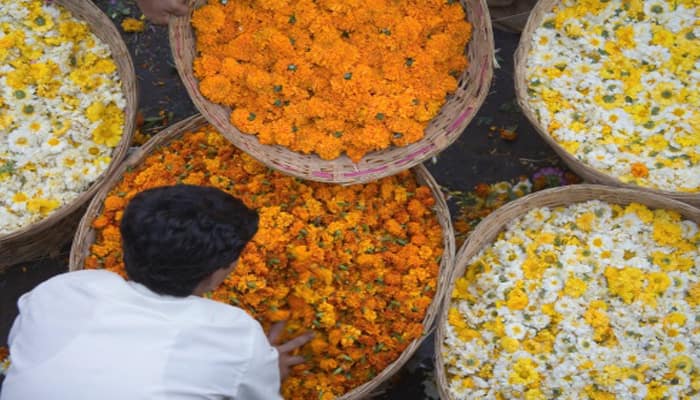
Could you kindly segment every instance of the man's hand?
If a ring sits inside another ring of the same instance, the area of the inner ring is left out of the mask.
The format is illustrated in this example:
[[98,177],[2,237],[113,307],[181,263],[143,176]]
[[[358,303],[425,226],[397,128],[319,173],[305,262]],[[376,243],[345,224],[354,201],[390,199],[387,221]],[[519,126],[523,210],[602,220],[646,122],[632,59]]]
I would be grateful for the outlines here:
[[154,24],[167,24],[170,15],[180,16],[184,15],[189,11],[187,3],[187,0],[136,0],[137,3],[142,13]]
[[276,347],[279,355],[278,360],[280,375],[280,379],[283,380],[289,375],[290,367],[304,362],[306,360],[301,356],[292,356],[290,353],[294,350],[302,346],[308,342],[313,338],[314,334],[313,332],[307,332],[285,343],[279,345],[275,344],[278,340],[284,329],[286,321],[276,322],[271,328],[267,338],[271,344]]

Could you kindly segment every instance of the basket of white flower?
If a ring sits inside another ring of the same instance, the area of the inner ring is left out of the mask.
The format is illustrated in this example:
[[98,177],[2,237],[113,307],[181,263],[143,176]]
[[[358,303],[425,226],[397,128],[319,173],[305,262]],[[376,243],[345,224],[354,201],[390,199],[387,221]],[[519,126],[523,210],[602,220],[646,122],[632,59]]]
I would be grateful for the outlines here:
[[460,249],[439,320],[436,342],[438,384],[442,399],[503,398],[567,398],[578,395],[591,398],[696,398],[700,393],[700,348],[696,339],[700,309],[700,209],[666,197],[642,191],[595,185],[574,185],[539,192],[507,204],[483,220]]
[[632,188],[663,194],[696,206],[700,205],[700,78],[697,61],[700,57],[700,4],[692,1],[628,1],[624,0],[573,2],[541,0],[532,11],[516,52],[516,92],[521,109],[544,139],[578,175],[590,182]]
[[76,0],[59,0],[49,3],[38,0],[0,0],[0,23],[5,34],[0,40],[0,191],[0,268],[46,256],[48,251],[54,251],[69,241],[80,217],[82,206],[92,197],[106,177],[112,174],[125,155],[134,129],[137,104],[136,80],[133,65],[127,49],[114,25],[92,2]]

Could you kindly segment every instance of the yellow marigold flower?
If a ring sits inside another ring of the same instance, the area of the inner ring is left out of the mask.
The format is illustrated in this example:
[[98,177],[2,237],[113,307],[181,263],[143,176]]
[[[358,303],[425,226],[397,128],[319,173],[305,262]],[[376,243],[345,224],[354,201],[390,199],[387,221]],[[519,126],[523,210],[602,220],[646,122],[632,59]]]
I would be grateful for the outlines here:
[[55,209],[58,208],[61,203],[57,200],[53,199],[34,198],[27,200],[27,210],[32,213],[40,213],[38,214],[46,215]]
[[530,389],[525,392],[525,399],[528,400],[545,400],[546,396],[544,395],[540,389],[534,388],[535,389]]
[[144,21],[129,17],[124,19],[121,24],[122,29],[126,32],[132,33],[135,32],[143,32],[145,25]]
[[683,314],[678,312],[674,312],[669,314],[664,318],[664,327],[679,326],[683,326],[686,322],[686,316]]
[[628,304],[635,300],[641,293],[643,288],[645,275],[640,269],[632,267],[625,267],[621,269],[611,267],[607,267],[604,273],[608,284],[608,289],[612,295],[618,295],[624,302]]
[[510,353],[512,353],[518,350],[520,346],[519,341],[516,339],[505,336],[501,338],[500,343],[501,347],[506,351]]
[[694,285],[690,286],[686,300],[690,305],[696,306],[700,305],[700,283],[695,283]]
[[590,232],[592,228],[592,225],[596,218],[594,214],[590,212],[589,212],[581,214],[578,218],[577,217],[576,223],[580,229],[581,229],[586,232]]
[[661,400],[667,397],[667,392],[668,388],[664,385],[656,381],[652,381],[646,385],[647,389],[647,395],[645,400]]
[[540,382],[540,375],[537,369],[537,364],[532,359],[523,357],[518,359],[513,366],[513,370],[509,376],[509,384],[518,384],[528,386],[532,384]]
[[525,308],[528,304],[528,297],[525,291],[520,287],[516,286],[516,287],[508,293],[507,299],[506,303],[509,308],[513,310],[521,310]]
[[655,219],[653,225],[653,236],[654,240],[663,245],[674,245],[682,240],[682,231],[679,224],[663,219]]
[[587,288],[586,282],[572,275],[565,283],[564,292],[567,295],[575,298],[579,297],[585,293]]
[[662,272],[653,272],[647,275],[648,284],[647,285],[647,290],[657,295],[662,295],[671,284],[671,280],[668,275]]
[[602,301],[593,301],[590,305],[588,310],[584,314],[585,321],[594,328],[595,332],[594,336],[594,340],[601,343],[613,342],[613,344],[616,340],[614,333],[610,325],[610,320],[605,310],[607,310],[607,305]]

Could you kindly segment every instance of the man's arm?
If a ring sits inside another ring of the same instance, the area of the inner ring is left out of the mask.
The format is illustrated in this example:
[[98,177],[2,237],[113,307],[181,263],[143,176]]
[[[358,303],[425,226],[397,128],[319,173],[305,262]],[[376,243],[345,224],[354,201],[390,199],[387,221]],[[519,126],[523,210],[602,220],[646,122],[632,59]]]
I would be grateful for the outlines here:
[[253,338],[253,358],[245,378],[241,383],[235,398],[248,400],[267,399],[281,399],[280,390],[281,381],[287,378],[291,367],[304,362],[304,357],[290,355],[293,351],[301,347],[313,338],[313,332],[307,332],[294,338],[283,344],[276,344],[284,329],[285,322],[278,322],[271,327],[268,337],[266,339],[262,333]]
[[268,400],[282,399],[280,392],[280,384],[281,380],[278,365],[278,352],[268,341],[261,329],[259,333],[255,335],[252,342],[253,350],[252,358],[247,372],[240,383],[234,399],[257,400]]
[[142,13],[154,24],[167,24],[170,15],[180,16],[184,15],[189,11],[187,3],[187,0],[136,0],[137,3]]

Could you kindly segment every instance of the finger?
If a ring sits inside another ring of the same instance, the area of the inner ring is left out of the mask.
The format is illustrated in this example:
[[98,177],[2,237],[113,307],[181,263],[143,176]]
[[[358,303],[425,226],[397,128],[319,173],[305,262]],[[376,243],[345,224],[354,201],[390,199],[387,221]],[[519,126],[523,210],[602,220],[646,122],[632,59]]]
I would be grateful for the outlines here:
[[302,356],[290,356],[285,359],[285,364],[288,366],[293,366],[295,365],[300,364],[306,361],[304,357]]
[[286,323],[286,321],[281,321],[274,323],[271,327],[268,335],[268,339],[271,344],[275,344],[277,342],[283,331]]
[[189,9],[188,5],[186,0],[176,0],[170,2],[168,10],[171,13],[177,16],[182,16],[188,13]]
[[313,332],[308,332],[295,338],[285,343],[278,346],[278,351],[284,353],[289,352],[302,346],[311,340],[314,336]]

